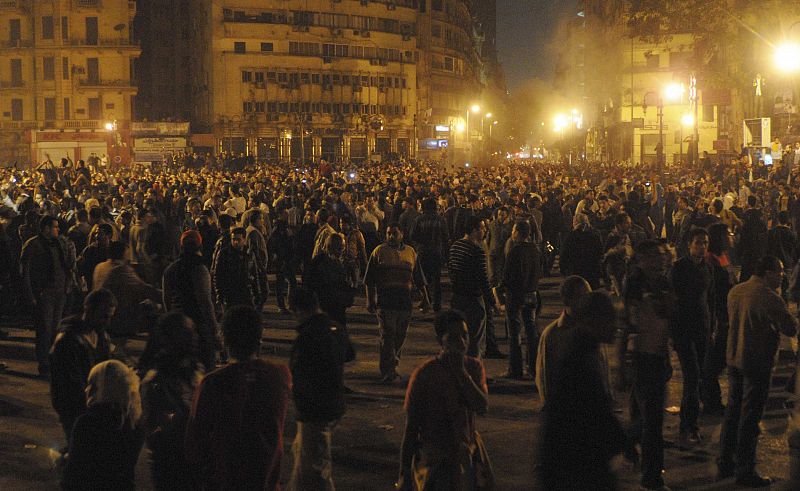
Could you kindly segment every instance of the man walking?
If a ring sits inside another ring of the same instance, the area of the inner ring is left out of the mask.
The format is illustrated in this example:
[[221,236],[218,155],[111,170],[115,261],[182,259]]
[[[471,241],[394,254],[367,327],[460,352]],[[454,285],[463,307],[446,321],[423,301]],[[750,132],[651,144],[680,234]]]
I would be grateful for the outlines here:
[[[490,285],[498,288],[503,278],[506,259],[505,255],[506,245],[512,234],[514,223],[507,207],[501,206],[496,213],[496,218],[489,224],[486,235],[485,242],[488,253],[488,259],[487,266]],[[491,312],[487,312],[486,319],[486,343],[485,358],[505,358],[498,348],[494,329],[493,316]]]
[[238,305],[254,306],[263,304],[263,298],[260,290],[259,271],[254,259],[246,250],[246,228],[238,227],[233,229],[230,235],[230,243],[222,247],[214,259],[211,273],[217,304],[227,310],[233,306]]
[[704,229],[696,228],[689,231],[688,254],[674,263],[671,273],[671,286],[677,297],[676,314],[673,318],[672,333],[674,347],[678,355],[683,375],[683,390],[680,414],[680,439],[687,444],[697,444],[701,439],[697,422],[700,410],[700,392],[701,370],[710,334],[710,307],[713,296],[713,269],[706,263],[705,258],[709,243],[708,232]]
[[437,212],[437,204],[434,198],[429,197],[422,201],[422,213],[415,222],[411,231],[410,240],[418,253],[421,267],[425,277],[432,290],[432,304],[434,312],[438,312],[441,308],[442,291],[441,286],[441,270],[447,255],[447,249],[449,242],[446,222]]
[[768,398],[772,368],[779,343],[780,335],[796,336],[798,324],[777,292],[784,273],[782,261],[773,256],[764,256],[757,262],[753,276],[747,281],[732,288],[728,297],[729,327],[727,354],[729,388],[729,397],[720,439],[720,456],[718,462],[719,478],[723,479],[735,475],[737,484],[748,487],[767,487],[771,479],[759,476],[755,469],[755,456],[761,418]]
[[331,447],[333,430],[345,411],[343,375],[344,353],[340,328],[322,311],[314,293],[303,288],[292,289],[289,298],[289,306],[298,323],[297,336],[292,347],[290,362],[292,377],[292,392],[297,415],[297,431],[293,446],[294,462],[288,490],[333,490]]
[[465,222],[465,235],[453,243],[450,249],[448,264],[453,294],[450,302],[453,309],[461,311],[466,316],[469,333],[469,345],[466,355],[474,357],[480,357],[485,334],[485,323],[487,307],[493,308],[495,304],[488,278],[485,252],[483,246],[483,241],[486,230],[484,222],[477,217],[469,216]]
[[368,262],[364,280],[368,304],[368,312],[377,313],[380,332],[380,370],[383,383],[391,383],[399,377],[396,370],[412,312],[412,302],[411,293],[415,284],[422,290],[423,302],[428,303],[428,297],[424,274],[420,268],[415,249],[403,243],[403,234],[399,224],[393,223],[387,226],[385,243],[378,246],[372,253]]
[[506,320],[509,336],[509,368],[506,378],[523,379],[523,365],[521,345],[522,331],[523,326],[527,342],[527,366],[529,375],[535,378],[536,349],[538,345],[538,334],[536,330],[535,315],[538,300],[537,295],[538,283],[541,277],[541,258],[538,248],[530,239],[531,227],[529,221],[518,221],[513,227],[511,235],[512,246],[505,260],[505,267],[500,285],[506,300]]
[[55,331],[61,320],[65,305],[69,283],[69,278],[66,253],[58,239],[59,231],[59,222],[55,217],[43,216],[39,223],[39,234],[29,239],[22,248],[20,262],[23,290],[26,299],[32,309],[36,334],[36,356],[38,364],[38,371],[41,376],[47,376],[49,372],[48,354],[54,339]]

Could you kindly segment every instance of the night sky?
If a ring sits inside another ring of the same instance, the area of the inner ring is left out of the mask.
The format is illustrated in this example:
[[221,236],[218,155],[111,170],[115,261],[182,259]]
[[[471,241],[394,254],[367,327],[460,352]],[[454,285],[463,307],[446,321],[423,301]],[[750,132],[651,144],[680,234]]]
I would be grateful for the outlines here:
[[560,18],[574,10],[575,2],[568,0],[497,0],[498,30],[498,45],[500,60],[503,65],[510,91],[520,86],[524,81],[531,78],[552,79],[555,60],[548,47]]

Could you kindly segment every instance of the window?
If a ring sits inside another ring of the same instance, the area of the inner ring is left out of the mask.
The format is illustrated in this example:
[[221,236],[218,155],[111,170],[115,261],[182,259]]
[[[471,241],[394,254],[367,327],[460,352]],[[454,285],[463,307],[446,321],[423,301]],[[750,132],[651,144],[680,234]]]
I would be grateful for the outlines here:
[[254,103],[249,101],[244,101],[243,104],[243,112],[245,113],[249,113],[254,111]]
[[270,102],[268,103],[267,104],[267,109],[269,113],[273,113],[277,112],[278,108],[278,106],[276,102]]
[[349,46],[341,44],[323,44],[322,49],[322,55],[326,57],[348,57],[349,49],[348,51]]
[[299,42],[289,42],[289,53],[295,55],[300,55],[311,56],[319,54],[319,43]]
[[42,24],[41,39],[54,39],[54,21],[52,16],[42,16]]
[[102,118],[101,102],[100,98],[88,98],[88,107],[89,119],[93,119],[97,120]]
[[55,98],[44,98],[44,119],[47,121],[51,121],[56,119],[56,102]]
[[331,104],[329,103],[322,103],[322,113],[325,114],[330,114],[331,112]]
[[64,98],[63,101],[64,114],[63,119],[71,119],[70,114],[70,99],[68,98]]
[[292,113],[299,113],[300,111],[300,104],[296,102],[292,102],[289,106],[289,111]]
[[262,102],[255,102],[255,112],[260,113],[264,113],[265,111],[265,102],[261,101]]
[[321,77],[319,73],[315,73],[311,75],[312,84],[319,85],[321,82]]
[[301,73],[300,76],[300,82],[303,84],[309,84],[310,82],[310,74],[308,73]]
[[454,71],[454,58],[445,56],[447,57],[444,57],[444,69],[448,71]]
[[69,58],[63,56],[62,61],[62,79],[64,80],[68,80],[69,78]]
[[254,72],[254,81],[257,83],[263,83],[264,81],[264,72],[258,71],[259,72]]
[[273,43],[262,42],[261,45],[261,51],[264,52],[272,52],[273,50]]
[[277,77],[278,83],[285,84],[289,81],[288,80],[287,73],[283,72],[279,72],[277,75]]
[[275,72],[267,72],[267,78],[268,82],[270,82],[275,83],[277,80],[277,73]]
[[21,39],[21,26],[20,19],[9,19],[9,40],[13,43]]
[[443,7],[442,6],[443,0],[431,0],[431,10],[438,11],[442,11]]
[[23,99],[11,99],[11,112],[13,121],[23,121]]
[[282,103],[279,103],[279,108],[278,112],[283,113],[288,113],[288,103],[284,102],[280,102]]
[[242,82],[251,82],[252,80],[252,72],[248,71],[242,71]]
[[702,105],[702,122],[714,122],[715,117],[714,105]]
[[85,20],[86,42],[87,45],[97,45],[99,36],[98,25],[98,17],[86,17]]
[[439,38],[441,38],[441,26],[437,24],[433,24],[431,30],[432,37]]
[[91,84],[99,84],[99,58],[87,58],[86,60],[87,64],[86,68],[87,81]]
[[11,59],[10,63],[11,73],[11,80],[12,86],[22,86],[22,59]]
[[61,18],[61,37],[63,41],[68,41],[69,37],[69,30],[68,17],[64,16],[62,17]]
[[361,105],[356,103],[352,104],[352,113],[355,114],[359,114],[360,112]]
[[234,52],[237,53],[245,53],[246,51],[246,43],[244,42],[234,42]]
[[289,74],[289,84],[295,87],[299,86],[300,82],[299,83],[300,76],[299,78],[299,73],[294,72]]
[[51,81],[55,79],[55,69],[54,65],[55,61],[54,57],[43,57],[43,80],[47,81]]
[[647,56],[646,59],[646,67],[655,69],[659,68],[660,64],[660,56],[651,54],[652,55]]

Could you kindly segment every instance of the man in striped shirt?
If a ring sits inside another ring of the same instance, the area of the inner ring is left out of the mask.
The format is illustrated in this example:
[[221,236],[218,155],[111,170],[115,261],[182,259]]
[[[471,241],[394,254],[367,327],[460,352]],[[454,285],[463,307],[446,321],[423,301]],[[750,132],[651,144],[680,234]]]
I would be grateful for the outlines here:
[[463,238],[456,240],[450,248],[448,266],[453,293],[451,303],[453,309],[461,311],[466,316],[469,333],[469,346],[467,352],[467,356],[480,357],[482,345],[485,337],[486,307],[494,307],[495,303],[491,290],[487,272],[486,254],[482,243],[486,233],[486,227],[483,221],[477,217],[471,215],[465,222],[465,233]]
[[378,246],[372,253],[368,262],[364,280],[369,312],[377,314],[380,333],[380,362],[381,382],[388,384],[396,380],[399,376],[396,371],[412,312],[412,290],[416,284],[421,289],[424,305],[429,305],[425,278],[419,264],[415,250],[410,246],[403,244],[403,233],[398,223],[393,222],[386,229],[386,242]]

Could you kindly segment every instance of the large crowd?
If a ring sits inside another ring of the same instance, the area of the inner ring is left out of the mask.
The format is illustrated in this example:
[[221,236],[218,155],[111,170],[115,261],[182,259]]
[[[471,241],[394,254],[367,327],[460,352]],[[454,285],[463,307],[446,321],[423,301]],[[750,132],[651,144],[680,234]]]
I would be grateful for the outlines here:
[[[756,445],[780,335],[797,336],[797,321],[786,306],[800,297],[799,260],[800,183],[793,151],[768,166],[742,158],[658,171],[652,167],[605,163],[516,161],[460,168],[433,162],[399,160],[377,164],[269,164],[219,157],[211,164],[112,169],[64,159],[29,169],[0,168],[0,283],[4,315],[32,315],[39,375],[50,380],[52,403],[64,430],[62,486],[66,489],[134,489],[135,465],[145,441],[150,453],[154,489],[279,489],[283,431],[289,401],[294,404],[297,423],[289,490],[333,489],[331,443],[336,425],[346,412],[344,366],[358,356],[347,332],[348,310],[361,292],[380,329],[379,378],[383,384],[407,384],[405,407],[407,421],[399,463],[398,489],[493,489],[494,473],[476,426],[476,415],[486,413],[490,398],[483,358],[508,358],[507,379],[528,380],[543,404],[535,489],[616,489],[611,463],[618,456],[640,464],[644,489],[665,489],[663,425],[666,385],[672,374],[670,351],[675,351],[683,374],[679,439],[690,448],[705,438],[697,421],[706,415],[724,415],[717,475],[754,488],[770,483],[755,470]],[[437,312],[434,329],[442,351],[404,378],[397,370],[408,327],[415,309]],[[298,322],[288,366],[261,357],[262,311],[270,304]],[[562,314],[550,326],[537,326],[540,278],[561,273]],[[494,314],[503,315],[509,340],[507,355],[498,347]],[[614,410],[615,394],[630,394],[629,420],[621,422]],[[126,342],[139,334],[148,340],[141,356],[132,356]],[[613,344],[619,370],[614,371],[600,344]],[[723,402],[719,379],[727,367],[728,399]],[[442,296],[443,271],[451,294]]]

